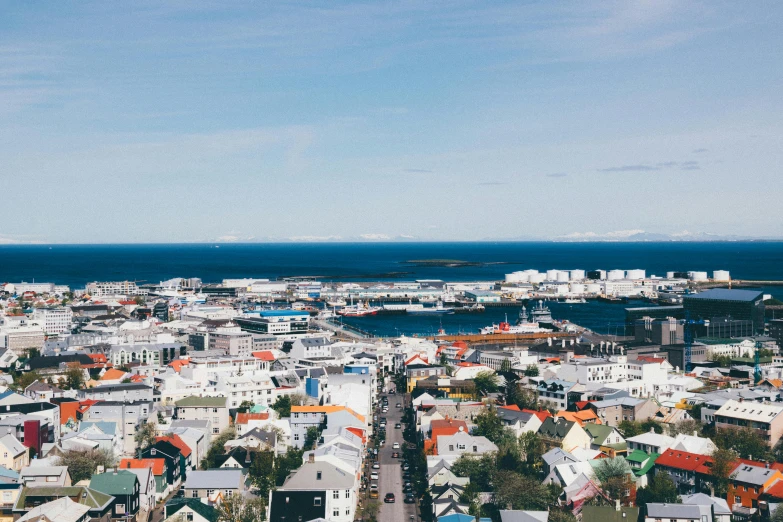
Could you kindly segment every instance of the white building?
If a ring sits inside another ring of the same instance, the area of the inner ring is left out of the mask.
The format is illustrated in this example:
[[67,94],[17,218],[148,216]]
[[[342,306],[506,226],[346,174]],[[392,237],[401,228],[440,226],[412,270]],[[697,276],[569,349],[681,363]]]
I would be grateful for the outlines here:
[[135,282],[131,281],[115,281],[113,282],[93,282],[86,285],[86,293],[93,297],[119,296],[126,295],[145,295],[149,292],[138,288]]
[[33,319],[39,323],[43,327],[43,331],[47,334],[57,334],[70,332],[73,317],[73,313],[71,309],[66,306],[61,308],[43,308],[35,309],[33,313]]

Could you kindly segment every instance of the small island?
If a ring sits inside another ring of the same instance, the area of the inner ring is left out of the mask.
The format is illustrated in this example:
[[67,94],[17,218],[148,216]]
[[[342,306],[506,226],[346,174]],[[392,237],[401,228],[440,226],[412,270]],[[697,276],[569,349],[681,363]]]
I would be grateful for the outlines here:
[[409,260],[404,262],[404,264],[421,267],[469,267],[482,266],[486,263],[460,260],[448,259],[423,259],[421,260]]

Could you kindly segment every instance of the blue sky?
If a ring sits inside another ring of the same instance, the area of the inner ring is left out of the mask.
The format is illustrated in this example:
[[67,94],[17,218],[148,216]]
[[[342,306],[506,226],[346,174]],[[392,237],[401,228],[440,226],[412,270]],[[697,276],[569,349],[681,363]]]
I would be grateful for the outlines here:
[[778,218],[783,152],[783,5],[777,2],[661,1],[573,2],[17,2],[0,0],[0,191],[3,203],[0,242],[136,242],[397,239],[471,240],[489,238],[622,237],[636,230],[666,234],[705,233],[783,237],[783,219]]

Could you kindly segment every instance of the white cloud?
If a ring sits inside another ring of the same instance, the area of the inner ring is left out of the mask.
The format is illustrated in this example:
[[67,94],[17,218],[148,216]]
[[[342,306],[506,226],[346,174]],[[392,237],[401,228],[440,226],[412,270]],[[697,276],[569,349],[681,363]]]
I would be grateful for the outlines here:
[[385,234],[375,233],[369,233],[365,234],[362,234],[358,237],[360,237],[365,240],[377,241],[380,240],[387,240],[391,239],[391,237]]

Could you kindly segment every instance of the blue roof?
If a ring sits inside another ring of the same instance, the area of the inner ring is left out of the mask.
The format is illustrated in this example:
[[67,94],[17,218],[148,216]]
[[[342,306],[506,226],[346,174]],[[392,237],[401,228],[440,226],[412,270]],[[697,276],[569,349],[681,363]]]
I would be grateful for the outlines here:
[[[475,522],[475,517],[467,514],[454,513],[454,514],[445,515],[437,518],[438,522]],[[480,522],[491,522],[492,519],[485,517],[480,518]]]
[[300,316],[304,315],[309,317],[309,312],[305,311],[289,310],[267,310],[265,311],[260,311],[259,314],[262,317],[279,317]]
[[751,302],[759,299],[763,296],[763,292],[759,290],[749,290],[727,289],[718,288],[720,289],[711,289],[697,294],[693,294],[684,296],[686,300],[695,299],[723,300],[730,301],[736,301]]
[[99,428],[104,434],[111,435],[115,435],[117,426],[116,422],[98,421],[81,421],[79,428],[79,434],[92,426]]

